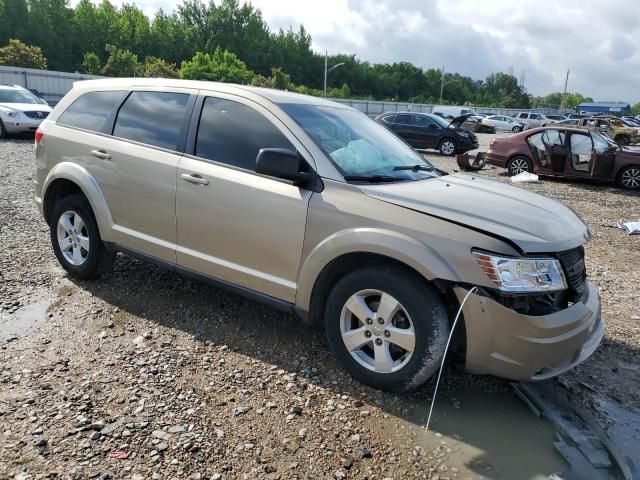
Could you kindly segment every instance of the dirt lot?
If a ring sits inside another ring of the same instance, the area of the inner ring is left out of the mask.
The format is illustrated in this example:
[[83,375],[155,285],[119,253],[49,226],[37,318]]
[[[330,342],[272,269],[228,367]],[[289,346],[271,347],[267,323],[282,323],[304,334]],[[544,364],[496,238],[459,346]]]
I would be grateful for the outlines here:
[[[465,439],[457,431],[426,433],[422,427],[433,384],[406,398],[382,393],[357,384],[338,368],[320,331],[303,325],[280,312],[120,255],[113,272],[98,282],[79,282],[68,279],[56,262],[49,244],[48,231],[32,202],[32,146],[30,141],[0,142],[0,429],[0,478],[129,478],[133,479],[306,478],[514,478],[507,464],[492,470],[500,431],[494,430],[482,439],[486,425],[474,424],[475,418],[492,414],[492,405],[502,418],[512,398],[507,383],[487,377],[474,377],[448,368],[440,402],[448,409],[435,412],[444,426],[448,414],[471,412],[477,396],[466,404],[457,393],[482,392],[484,401],[467,421]],[[616,220],[640,218],[640,198],[612,187],[544,180],[523,187],[560,199],[576,210],[590,224],[594,237],[587,248],[589,273],[603,292],[603,314],[607,324],[606,340],[591,361],[559,379],[587,405],[602,394],[627,406],[640,406],[640,319],[637,315],[640,237],[629,237],[614,227]],[[556,464],[552,458],[546,464],[521,449],[513,452],[503,447],[515,460],[514,472],[529,472],[523,478],[547,478]],[[505,422],[516,429],[505,434],[504,444],[530,432],[509,416]],[[463,442],[474,443],[475,451],[456,463]],[[429,154],[436,165],[452,171],[454,161]],[[552,434],[538,424],[530,425],[538,440]],[[507,182],[498,169],[478,173]]]

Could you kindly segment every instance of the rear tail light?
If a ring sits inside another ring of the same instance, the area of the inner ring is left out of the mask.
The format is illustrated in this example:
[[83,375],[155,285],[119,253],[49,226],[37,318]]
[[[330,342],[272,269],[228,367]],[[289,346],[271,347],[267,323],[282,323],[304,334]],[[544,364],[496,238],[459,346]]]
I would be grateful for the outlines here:
[[43,138],[44,134],[43,130],[40,128],[38,128],[35,133],[35,146],[36,146],[40,143]]
[[495,139],[495,138],[491,140],[490,145],[489,144],[490,149],[492,149],[496,146],[497,142],[498,144],[497,139]]

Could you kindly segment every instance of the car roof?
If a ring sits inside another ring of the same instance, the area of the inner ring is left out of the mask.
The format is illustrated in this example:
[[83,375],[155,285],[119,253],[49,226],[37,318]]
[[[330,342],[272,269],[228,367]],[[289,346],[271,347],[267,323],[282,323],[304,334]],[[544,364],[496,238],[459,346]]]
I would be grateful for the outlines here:
[[276,104],[289,103],[336,107],[355,110],[348,106],[322,98],[274,89],[208,81],[137,77],[135,78],[112,78],[88,80],[74,82],[74,88],[81,88],[85,89],[114,87],[115,88],[151,87],[160,88],[188,88],[240,94],[249,92],[262,97]]

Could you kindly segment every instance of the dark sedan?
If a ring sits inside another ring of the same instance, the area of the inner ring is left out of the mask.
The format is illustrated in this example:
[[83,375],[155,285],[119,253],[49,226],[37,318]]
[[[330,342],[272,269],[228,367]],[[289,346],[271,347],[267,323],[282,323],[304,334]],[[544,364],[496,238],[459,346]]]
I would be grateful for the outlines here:
[[478,140],[474,133],[460,128],[470,115],[465,115],[456,118],[450,122],[436,115],[412,112],[383,113],[374,119],[384,125],[402,138],[415,149],[438,149],[443,155],[451,156],[473,150],[478,148]]
[[624,188],[636,190],[640,190],[640,153],[632,152],[617,144],[608,137],[597,132],[573,128],[545,127],[528,130],[509,137],[493,139],[485,156],[486,162],[499,167],[506,168],[511,176],[524,172],[533,172],[541,175],[614,181]]

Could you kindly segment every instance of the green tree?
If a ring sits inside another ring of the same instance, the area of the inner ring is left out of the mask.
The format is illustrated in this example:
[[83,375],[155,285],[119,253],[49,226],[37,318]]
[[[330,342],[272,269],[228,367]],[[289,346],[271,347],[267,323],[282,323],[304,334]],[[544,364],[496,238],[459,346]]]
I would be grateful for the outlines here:
[[141,73],[143,77],[166,78],[179,78],[179,72],[175,64],[171,64],[162,59],[155,57],[147,57],[142,67]]
[[251,85],[254,86],[266,88],[273,88],[273,83],[272,78],[263,76],[264,75],[257,74],[252,78],[251,83]]
[[47,61],[40,48],[41,47],[28,45],[16,39],[10,39],[8,44],[0,49],[0,64],[10,66],[39,69],[47,69]]
[[29,29],[29,19],[30,17],[26,1],[24,0],[0,0],[0,45],[7,43],[11,38],[15,38],[25,40]]
[[82,66],[85,73],[89,74],[96,75],[100,74],[102,68],[100,59],[96,53],[92,52],[88,52],[84,54],[83,59]]
[[139,63],[137,55],[127,50],[120,49],[113,45],[107,45],[106,49],[109,53],[109,57],[101,72],[103,75],[115,77],[134,77],[139,68]]
[[640,115],[640,103],[635,103],[637,104],[632,105],[630,111],[631,114],[634,115]]
[[190,61],[183,61],[181,65],[180,72],[181,78],[188,79],[215,81],[244,84],[250,83],[255,74],[233,53],[218,47],[212,54],[200,52],[197,52]]
[[272,68],[272,75],[271,80],[272,88],[283,90],[288,89],[291,83],[290,76],[282,71],[281,69],[277,68]]

